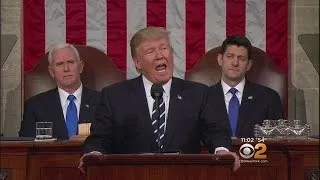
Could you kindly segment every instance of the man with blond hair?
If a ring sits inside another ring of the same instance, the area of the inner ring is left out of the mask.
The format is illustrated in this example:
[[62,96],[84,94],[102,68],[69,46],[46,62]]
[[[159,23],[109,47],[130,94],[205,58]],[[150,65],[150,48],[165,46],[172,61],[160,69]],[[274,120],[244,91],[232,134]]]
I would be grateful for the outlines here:
[[[147,27],[137,32],[132,38],[130,44],[131,48],[131,52],[137,71],[141,73],[139,77],[116,84],[110,86],[103,89],[101,95],[101,103],[97,110],[97,114],[96,119],[92,125],[90,136],[85,140],[84,147],[85,156],[89,154],[96,155],[110,153],[146,153],[163,152],[200,153],[200,142],[202,139],[211,153],[231,154],[236,158],[235,169],[240,166],[237,155],[234,153],[228,152],[231,147],[231,138],[228,129],[228,121],[223,119],[216,119],[214,115],[210,113],[210,108],[206,101],[207,86],[194,82],[187,81],[173,77],[173,71],[174,67],[173,58],[173,50],[170,43],[169,33],[162,28],[156,27]],[[162,96],[160,96],[159,103],[159,116],[155,116],[155,101],[151,92],[155,83],[160,86]],[[80,166],[81,170],[83,164],[81,160]]]
[[50,51],[48,57],[49,64],[48,69],[51,76],[57,83],[57,88],[55,88],[32,97],[25,101],[23,118],[18,136],[29,137],[35,137],[36,133],[36,122],[53,122],[52,134],[53,138],[62,139],[69,139],[70,137],[78,134],[78,123],[91,123],[94,119],[96,107],[99,101],[100,94],[96,91],[83,87],[80,75],[83,71],[84,63],[80,58],[79,52],[77,50],[72,44],[59,44]]

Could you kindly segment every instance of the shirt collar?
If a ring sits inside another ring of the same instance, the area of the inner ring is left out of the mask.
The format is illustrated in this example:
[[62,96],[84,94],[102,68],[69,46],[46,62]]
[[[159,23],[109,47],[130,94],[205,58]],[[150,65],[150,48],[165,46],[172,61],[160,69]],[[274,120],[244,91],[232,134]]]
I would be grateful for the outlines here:
[[[152,82],[147,79],[143,74],[142,77],[142,78],[145,89],[145,92],[147,97],[151,97],[151,95],[150,91],[153,84]],[[170,92],[172,81],[172,77],[166,84],[162,85],[162,86],[164,90],[164,94],[168,95],[167,96],[171,93]]]
[[[233,88],[237,89],[240,94],[242,94],[244,89],[245,82],[245,78],[242,78],[244,79]],[[224,95],[226,95],[232,87],[231,87],[221,79],[221,84],[223,89]]]
[[[58,86],[58,90],[60,97],[61,102],[62,102],[66,103],[67,101],[67,99],[70,94],[64,90],[59,87]],[[81,96],[83,88],[82,82],[80,86],[73,94],[76,98],[77,101],[81,101]]]

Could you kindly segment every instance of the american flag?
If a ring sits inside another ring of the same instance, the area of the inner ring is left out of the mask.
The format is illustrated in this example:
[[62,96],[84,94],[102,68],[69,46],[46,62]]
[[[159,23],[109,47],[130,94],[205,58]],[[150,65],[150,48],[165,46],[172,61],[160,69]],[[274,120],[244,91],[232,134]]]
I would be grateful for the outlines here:
[[220,46],[225,38],[231,35],[238,34],[247,36],[255,47],[260,48],[268,54],[280,68],[286,72],[288,68],[288,0],[23,0],[23,53],[24,71],[32,70],[38,60],[56,44],[65,42],[80,45],[87,45],[95,47],[105,52],[119,69],[125,71],[128,79],[138,76],[131,57],[129,42],[131,38],[136,31],[147,26],[162,26],[171,32],[171,41],[174,51],[175,65],[174,76],[184,78],[185,72],[191,69],[203,54],[214,47]]

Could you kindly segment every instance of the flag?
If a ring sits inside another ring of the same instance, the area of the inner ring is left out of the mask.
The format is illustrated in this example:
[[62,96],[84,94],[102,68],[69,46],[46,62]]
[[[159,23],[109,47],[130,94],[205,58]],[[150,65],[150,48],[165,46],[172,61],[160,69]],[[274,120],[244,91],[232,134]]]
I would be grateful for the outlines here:
[[65,42],[80,45],[87,45],[95,47],[103,51],[111,58],[116,67],[126,72],[126,77],[130,79],[137,76],[131,56],[129,42],[134,33],[140,29],[149,26],[160,26],[166,28],[170,33],[171,41],[174,51],[174,76],[184,78],[185,72],[191,69],[205,52],[215,47],[220,46],[225,38],[235,34],[246,35],[254,46],[263,50],[273,59],[276,65],[286,72],[288,68],[288,0],[23,0],[23,55],[24,71],[31,71],[40,58],[56,44]]

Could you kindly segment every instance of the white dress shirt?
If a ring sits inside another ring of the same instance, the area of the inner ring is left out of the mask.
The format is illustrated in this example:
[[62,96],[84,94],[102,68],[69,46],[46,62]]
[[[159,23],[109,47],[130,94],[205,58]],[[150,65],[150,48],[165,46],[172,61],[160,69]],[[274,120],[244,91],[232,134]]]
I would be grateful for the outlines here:
[[[58,87],[58,90],[60,98],[61,105],[63,112],[64,118],[66,121],[66,114],[68,106],[70,102],[68,99],[67,99],[70,94],[62,89]],[[83,87],[81,83],[80,87],[72,94],[77,98],[74,100],[75,106],[76,104],[78,120],[79,120],[80,107],[81,103],[81,98]]]
[[[228,91],[233,87],[231,87],[222,80],[221,81],[222,88],[223,90],[225,103],[227,111],[228,113],[229,103],[232,97],[233,96],[231,92]],[[236,89],[237,89],[236,95],[238,99],[239,103],[239,105],[241,105],[241,101],[242,99],[243,93],[245,82],[245,78],[243,78],[243,79],[239,84],[234,87]]]
[[[145,90],[147,100],[148,104],[149,114],[152,120],[152,115],[153,105],[155,101],[152,97],[150,91],[153,84],[153,83],[148,80],[145,76],[142,76],[142,78]],[[162,86],[164,90],[163,95],[163,99],[165,103],[165,123],[164,132],[166,129],[166,125],[168,114],[169,104],[170,96],[170,92],[172,80],[171,78],[166,84],[162,85]]]

